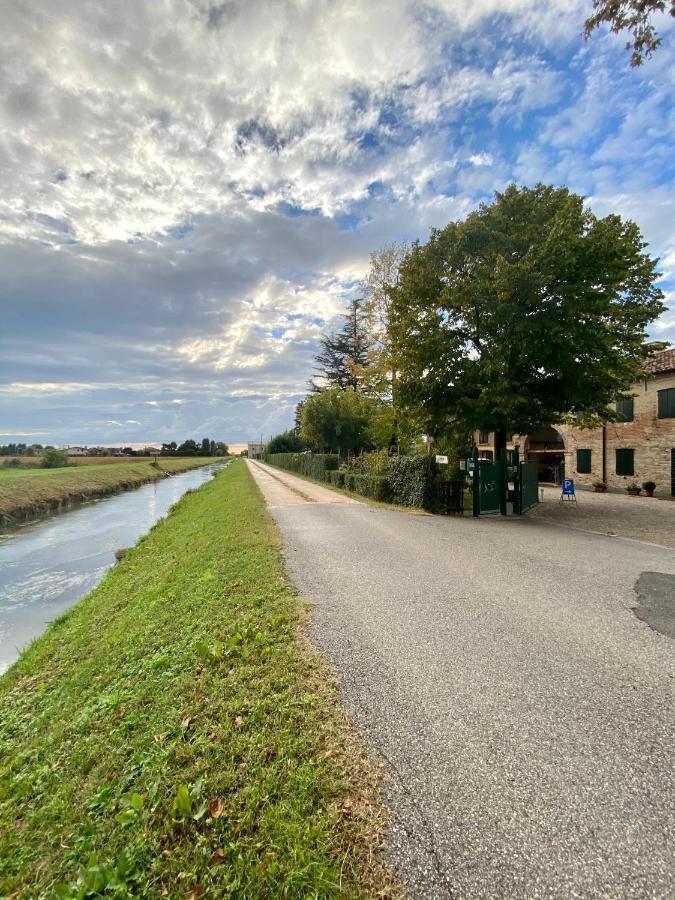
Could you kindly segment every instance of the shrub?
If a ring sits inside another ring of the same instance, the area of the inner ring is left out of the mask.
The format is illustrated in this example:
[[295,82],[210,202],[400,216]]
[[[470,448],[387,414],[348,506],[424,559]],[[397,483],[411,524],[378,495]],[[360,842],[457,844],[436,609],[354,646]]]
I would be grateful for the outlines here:
[[353,485],[350,489],[361,495],[375,500],[386,501],[390,499],[391,494],[391,490],[388,478],[383,476],[359,474],[354,474],[349,476]]
[[42,466],[46,468],[53,468],[64,467],[68,465],[68,457],[65,451],[54,449],[46,449],[43,454]]
[[15,468],[22,467],[22,461],[16,457],[4,459],[3,466],[7,467],[11,467]]
[[437,466],[434,460],[426,456],[418,455],[392,457],[389,461],[389,472],[388,479],[390,486],[392,501],[406,506],[422,508],[432,511],[438,508],[438,477]]
[[265,454],[263,459],[270,464],[289,471],[305,475],[320,481],[328,481],[327,473],[338,469],[338,456],[334,454],[292,453],[280,453],[278,454]]
[[337,487],[344,487],[345,477],[345,472],[338,470],[332,470],[327,472],[328,480],[331,484]]
[[642,483],[642,488],[646,491],[651,491],[653,492],[656,488],[656,484],[653,480],[649,480]]
[[352,458],[349,462],[349,471],[359,474],[385,476],[388,474],[389,466],[389,457],[386,450],[381,450],[362,454]]

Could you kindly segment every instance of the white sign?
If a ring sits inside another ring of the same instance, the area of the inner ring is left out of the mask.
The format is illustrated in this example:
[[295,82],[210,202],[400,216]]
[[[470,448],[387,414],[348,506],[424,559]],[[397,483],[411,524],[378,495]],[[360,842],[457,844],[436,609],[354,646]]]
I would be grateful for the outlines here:
[[435,459],[436,463],[443,464],[448,464],[449,460],[447,455],[436,455]]

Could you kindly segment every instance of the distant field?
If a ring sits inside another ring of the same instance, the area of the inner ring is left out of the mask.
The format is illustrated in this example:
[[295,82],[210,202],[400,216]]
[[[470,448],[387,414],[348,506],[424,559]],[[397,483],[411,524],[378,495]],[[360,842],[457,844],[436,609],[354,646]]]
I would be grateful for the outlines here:
[[39,515],[66,502],[76,502],[134,487],[163,477],[163,472],[181,472],[217,461],[219,458],[198,457],[159,459],[157,469],[149,461],[138,458],[112,465],[103,460],[112,458],[103,458],[98,465],[93,464],[96,458],[88,458],[91,464],[52,469],[34,467],[18,468],[0,466],[0,524],[5,524]]
[[[150,462],[155,458],[148,456],[138,457],[114,457],[90,456],[88,457],[69,457],[68,466],[75,466],[103,465],[114,464],[127,464],[130,462]],[[20,457],[0,457],[0,470],[2,469],[4,461],[8,459],[19,459],[21,463],[21,467],[33,467],[42,465],[42,456],[27,457],[22,456]],[[181,458],[172,457],[167,459],[179,460]],[[160,458],[163,462],[165,458]]]

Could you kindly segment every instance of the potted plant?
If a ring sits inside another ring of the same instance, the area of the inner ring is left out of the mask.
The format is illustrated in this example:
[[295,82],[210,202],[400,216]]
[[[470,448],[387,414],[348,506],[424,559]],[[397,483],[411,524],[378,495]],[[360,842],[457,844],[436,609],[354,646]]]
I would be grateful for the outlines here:
[[607,489],[607,483],[600,481],[598,481],[593,483],[594,492],[604,493]]
[[640,486],[636,483],[629,483],[626,487],[628,494],[634,496],[639,496],[641,492]]
[[642,488],[644,489],[646,497],[654,497],[654,491],[656,487],[656,482],[649,480],[643,483]]

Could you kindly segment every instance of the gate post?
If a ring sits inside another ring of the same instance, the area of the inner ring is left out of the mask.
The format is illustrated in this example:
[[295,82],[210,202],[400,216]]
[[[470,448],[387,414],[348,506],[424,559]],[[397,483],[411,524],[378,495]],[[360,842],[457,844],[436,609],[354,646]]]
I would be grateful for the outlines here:
[[478,462],[478,450],[474,447],[472,454],[472,459],[474,464],[473,477],[472,508],[472,513],[473,517],[479,517],[480,513],[480,466]]
[[500,498],[499,503],[500,509],[500,513],[503,517],[507,515],[507,497],[508,491],[507,468],[507,452],[506,448],[500,448],[499,455],[500,477]]
[[512,464],[514,467],[514,493],[513,508],[514,514],[521,515],[522,513],[522,475],[520,466],[519,451],[517,447],[512,451]]

